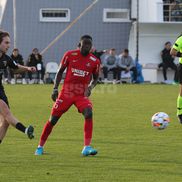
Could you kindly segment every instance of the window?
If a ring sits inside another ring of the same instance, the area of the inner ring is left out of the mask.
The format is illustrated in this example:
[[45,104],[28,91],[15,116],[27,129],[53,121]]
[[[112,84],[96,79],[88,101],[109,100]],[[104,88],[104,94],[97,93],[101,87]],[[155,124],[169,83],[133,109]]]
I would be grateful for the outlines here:
[[46,9],[40,9],[40,21],[43,22],[70,22],[70,9],[64,8],[63,10],[62,8],[60,9],[49,8],[51,9],[44,8]]
[[103,22],[128,22],[130,21],[129,16],[129,10],[127,9],[104,9],[103,12]]

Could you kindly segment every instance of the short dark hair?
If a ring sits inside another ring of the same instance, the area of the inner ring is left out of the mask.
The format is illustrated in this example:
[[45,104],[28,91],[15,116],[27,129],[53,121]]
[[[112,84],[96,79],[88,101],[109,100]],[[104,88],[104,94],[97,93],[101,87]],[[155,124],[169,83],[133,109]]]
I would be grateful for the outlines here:
[[32,52],[33,51],[35,51],[39,52],[38,48],[33,48]]
[[18,48],[14,48],[13,51],[14,52],[15,51],[19,51]]
[[83,35],[82,37],[81,35],[80,41],[84,39],[90,39],[92,42],[92,37],[89,35]]
[[170,43],[172,42],[168,41],[165,43],[165,47],[167,44],[172,44]]
[[7,36],[10,37],[9,33],[2,30],[0,30],[0,44],[3,40],[3,38]]
[[124,51],[122,52],[129,53],[129,50],[128,49],[124,49]]

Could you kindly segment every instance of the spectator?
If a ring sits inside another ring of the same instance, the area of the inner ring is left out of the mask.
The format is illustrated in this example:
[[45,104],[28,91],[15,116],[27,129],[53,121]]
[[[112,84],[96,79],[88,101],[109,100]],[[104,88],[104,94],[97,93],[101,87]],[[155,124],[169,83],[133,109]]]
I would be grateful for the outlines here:
[[118,56],[116,55],[116,51],[113,47],[111,50],[110,48],[109,54],[104,57],[102,63],[104,78],[104,83],[107,83],[108,81],[108,72],[110,72],[110,70],[113,74],[113,84],[117,83],[116,82],[117,72],[117,68]]
[[[41,54],[40,56],[39,50],[36,48],[35,47],[32,51],[32,53],[29,57],[28,61],[27,66],[35,66],[37,68],[36,77],[37,80],[39,84],[43,84],[44,75],[45,73],[45,69],[43,65],[42,56]],[[34,83],[34,80],[32,78],[32,73],[29,72],[28,74],[29,80],[30,82],[28,83]]]
[[92,54],[95,55],[101,62],[101,56],[105,53],[106,53],[107,50],[103,50],[99,51],[97,50],[93,47],[91,50]]
[[118,72],[117,79],[120,80],[121,78],[121,71],[125,71],[125,73],[132,71],[133,73],[133,78],[132,82],[135,83],[137,82],[137,71],[135,63],[131,56],[129,55],[129,51],[128,49],[124,49],[121,55],[119,55],[118,68]]
[[[14,48],[12,53],[11,57],[16,63],[20,65],[24,65],[24,63],[23,58],[21,54],[19,54],[19,50],[16,48]],[[15,80],[14,75],[15,74],[13,69],[10,69],[9,71],[11,80],[11,84],[15,84]],[[20,73],[22,80],[22,84],[26,84],[25,75],[25,73]]]
[[171,56],[170,52],[171,50],[171,44],[169,41],[165,43],[165,47],[164,48],[161,52],[161,55],[162,63],[160,63],[158,67],[160,68],[161,66],[163,70],[164,83],[169,83],[169,81],[167,79],[167,69],[170,68],[174,70],[175,71],[174,76],[174,82],[178,82],[177,71],[177,67],[175,63],[174,62],[174,56]]

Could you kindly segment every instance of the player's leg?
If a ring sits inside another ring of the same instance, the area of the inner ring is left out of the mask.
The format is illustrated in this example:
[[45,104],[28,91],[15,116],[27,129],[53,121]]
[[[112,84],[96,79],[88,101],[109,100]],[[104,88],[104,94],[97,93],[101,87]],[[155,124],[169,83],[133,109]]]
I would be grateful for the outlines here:
[[27,134],[30,139],[34,138],[34,133],[33,135],[34,129],[32,126],[27,127],[27,128],[18,120],[14,117],[9,108],[7,104],[1,99],[0,100],[0,113],[4,118],[5,121],[9,124],[13,126],[20,131],[26,134]]
[[89,146],[91,143],[92,138],[93,126],[93,119],[92,114],[93,116],[92,109],[93,108],[88,108],[90,107],[86,108],[85,108],[82,113],[84,117],[85,120],[84,125],[84,146]]
[[85,108],[82,113],[83,114],[85,119],[84,126],[84,147],[82,151],[82,154],[85,156],[91,155],[95,155],[97,154],[97,150],[91,147],[90,145],[92,140],[93,126],[92,108],[88,107],[89,108]]
[[4,118],[0,113],[0,144],[3,140],[3,139],[5,136],[8,129],[9,125],[4,119]]
[[43,153],[43,148],[48,138],[51,133],[53,128],[56,124],[64,112],[65,112],[69,109],[72,104],[73,101],[71,99],[67,99],[62,97],[60,98],[58,98],[54,104],[51,113],[51,115],[49,119],[44,126],[40,139],[39,144],[35,152],[35,155],[42,155]]
[[77,97],[75,104],[75,105],[78,109],[79,112],[83,114],[85,120],[84,125],[84,147],[82,151],[82,154],[85,156],[91,155],[95,155],[97,154],[97,150],[93,149],[90,145],[92,140],[93,126],[93,119],[92,104],[88,98],[84,97]]
[[178,75],[179,85],[180,83],[179,88],[179,94],[177,100],[177,115],[180,122],[182,125],[182,64],[179,64],[178,67]]
[[44,126],[42,132],[40,139],[39,144],[35,152],[35,155],[42,155],[43,153],[43,148],[48,138],[51,133],[53,128],[58,121],[60,119],[61,115],[59,116],[55,116],[51,115],[49,119]]

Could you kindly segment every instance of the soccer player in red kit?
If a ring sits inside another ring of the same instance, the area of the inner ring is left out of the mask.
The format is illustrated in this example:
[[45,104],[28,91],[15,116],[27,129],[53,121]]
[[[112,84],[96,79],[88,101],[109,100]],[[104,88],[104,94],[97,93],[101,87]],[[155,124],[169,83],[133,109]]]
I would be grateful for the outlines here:
[[[88,97],[90,96],[92,90],[96,85],[98,80],[99,74],[100,61],[92,54],[90,52],[92,45],[92,37],[88,35],[83,35],[80,40],[80,45],[79,49],[73,50],[66,52],[61,61],[58,71],[56,75],[54,86],[52,94],[52,100],[55,101],[52,110],[51,115],[44,127],[42,133],[38,147],[35,152],[35,155],[43,155],[43,147],[54,126],[62,115],[64,113],[74,104],[77,108],[79,112],[83,114],[85,120],[84,125],[84,146],[82,152],[83,156],[93,155],[97,155],[97,150],[93,149],[90,145],[92,138],[93,123],[92,112],[92,104]],[[62,89],[60,93],[58,93],[58,87],[62,78],[63,73],[65,69],[67,69],[65,78],[64,83]]]

